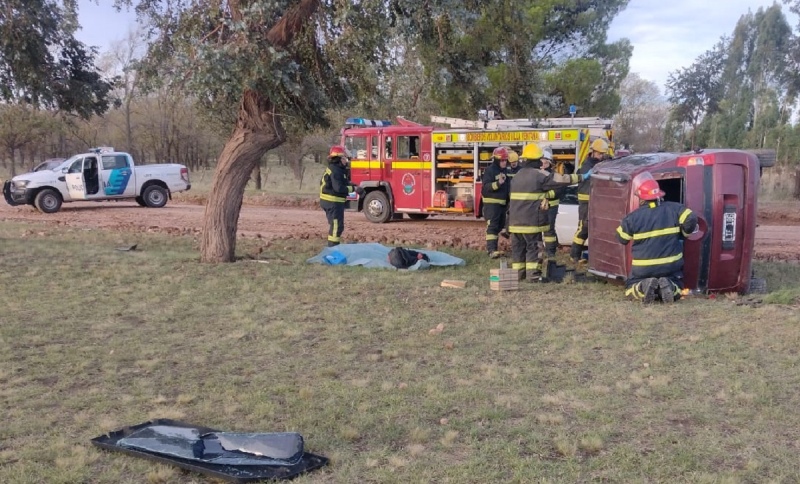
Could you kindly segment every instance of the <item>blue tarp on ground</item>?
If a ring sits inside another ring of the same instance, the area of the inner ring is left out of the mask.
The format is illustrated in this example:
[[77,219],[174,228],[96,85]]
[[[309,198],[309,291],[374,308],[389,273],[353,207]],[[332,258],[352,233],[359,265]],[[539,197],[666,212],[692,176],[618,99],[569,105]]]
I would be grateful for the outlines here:
[[[325,248],[321,253],[307,260],[308,263],[329,264],[326,260],[326,256],[331,255],[342,254],[346,259],[345,264],[351,266],[363,266],[369,268],[376,268],[397,269],[388,262],[388,255],[392,247],[387,247],[377,243],[361,243],[357,244],[341,244],[337,246]],[[430,262],[421,260],[407,270],[417,270],[426,269],[432,266],[463,266],[467,264],[464,260],[439,251],[416,249],[412,249],[425,254],[429,257]]]

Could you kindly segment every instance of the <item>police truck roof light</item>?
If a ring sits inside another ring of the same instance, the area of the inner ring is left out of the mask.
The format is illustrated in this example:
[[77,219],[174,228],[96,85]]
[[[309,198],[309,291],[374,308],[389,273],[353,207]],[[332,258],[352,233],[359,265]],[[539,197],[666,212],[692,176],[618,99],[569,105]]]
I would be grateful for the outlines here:
[[391,126],[391,122],[387,120],[374,120],[363,118],[347,118],[345,122],[346,126],[357,127],[380,127]]

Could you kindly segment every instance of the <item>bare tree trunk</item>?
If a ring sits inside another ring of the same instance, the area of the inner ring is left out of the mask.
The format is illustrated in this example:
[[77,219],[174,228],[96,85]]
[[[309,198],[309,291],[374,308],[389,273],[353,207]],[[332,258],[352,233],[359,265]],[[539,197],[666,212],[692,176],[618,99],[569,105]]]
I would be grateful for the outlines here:
[[261,165],[259,161],[259,164],[258,164],[253,172],[253,176],[255,183],[255,189],[259,191],[263,190],[262,189],[261,172]]
[[11,176],[12,178],[17,175],[16,174],[15,150],[14,148],[10,148],[10,160],[11,166],[10,164],[11,172]]
[[231,262],[235,260],[236,235],[244,191],[249,177],[267,151],[276,147],[285,141],[285,132],[268,99],[253,90],[247,90],[243,95],[236,127],[231,137],[225,145],[218,160],[209,197],[205,209],[203,230],[200,249],[202,262]]

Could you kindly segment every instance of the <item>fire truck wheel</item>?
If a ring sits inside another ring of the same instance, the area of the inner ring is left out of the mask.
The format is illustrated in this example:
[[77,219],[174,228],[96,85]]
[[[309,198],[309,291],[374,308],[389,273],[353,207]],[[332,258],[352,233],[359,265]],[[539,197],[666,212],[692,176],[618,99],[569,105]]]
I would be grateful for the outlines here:
[[367,194],[363,203],[363,210],[367,219],[371,222],[376,223],[384,223],[388,221],[392,218],[392,210],[387,196],[383,191],[375,190]]
[[428,218],[429,214],[409,213],[408,216],[411,220],[424,220]]

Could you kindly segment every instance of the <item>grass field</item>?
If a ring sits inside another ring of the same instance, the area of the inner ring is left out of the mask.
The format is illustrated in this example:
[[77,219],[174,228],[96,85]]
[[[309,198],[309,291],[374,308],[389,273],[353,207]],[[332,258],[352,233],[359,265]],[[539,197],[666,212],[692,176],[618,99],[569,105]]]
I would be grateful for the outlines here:
[[[761,264],[757,268],[780,297],[757,309],[728,298],[686,300],[672,307],[645,307],[623,301],[620,289],[600,283],[541,285],[510,294],[488,291],[489,262],[479,252],[455,252],[468,261],[468,266],[417,273],[307,265],[304,260],[319,251],[319,244],[274,245],[263,253],[271,262],[200,265],[193,239],[0,223],[0,400],[4,416],[0,434],[0,482],[205,483],[203,477],[131,457],[95,450],[88,440],[107,431],[153,418],[173,418],[232,431],[301,431],[309,451],[332,457],[331,466],[295,482],[790,482],[800,481],[797,454],[800,443],[800,355],[799,266]],[[466,289],[439,288],[441,279],[466,279]],[[240,254],[255,253],[259,240],[240,241]],[[138,242],[137,252],[118,252],[115,247]],[[429,334],[439,323],[444,325],[441,334]]]

